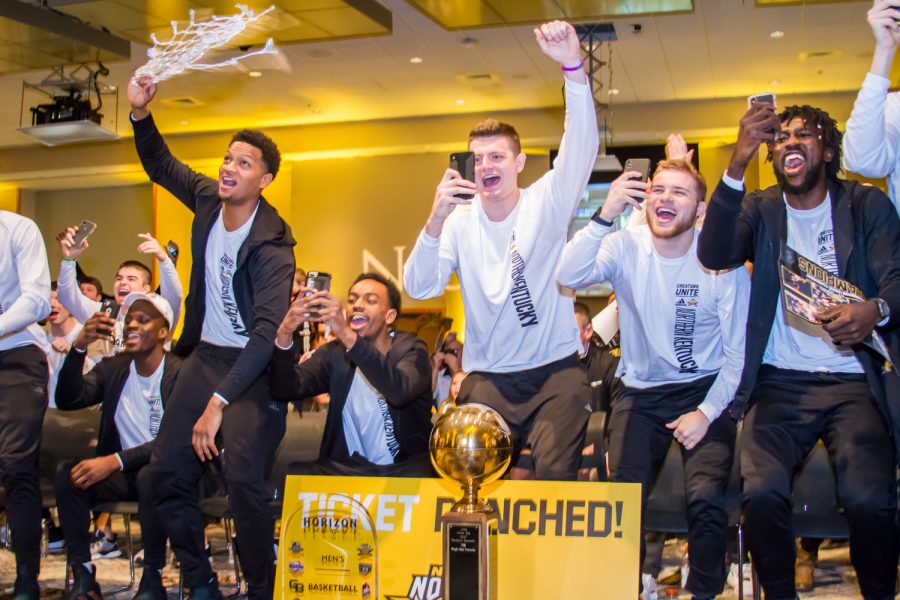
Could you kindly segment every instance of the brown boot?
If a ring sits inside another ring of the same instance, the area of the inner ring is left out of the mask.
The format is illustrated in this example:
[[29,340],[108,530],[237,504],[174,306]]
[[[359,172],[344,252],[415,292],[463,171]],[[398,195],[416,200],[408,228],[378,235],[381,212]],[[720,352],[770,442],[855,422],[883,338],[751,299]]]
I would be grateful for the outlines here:
[[798,542],[797,559],[795,569],[795,586],[798,591],[812,591],[814,588],[814,572],[818,558],[818,551],[810,552],[806,550]]

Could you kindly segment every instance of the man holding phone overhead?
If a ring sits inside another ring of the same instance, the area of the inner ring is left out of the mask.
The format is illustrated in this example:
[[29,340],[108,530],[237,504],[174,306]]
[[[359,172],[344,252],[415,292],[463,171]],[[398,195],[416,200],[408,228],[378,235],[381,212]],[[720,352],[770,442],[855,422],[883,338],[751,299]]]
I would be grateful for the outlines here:
[[[525,190],[518,187],[518,176],[526,163],[515,128],[491,119],[480,122],[469,134],[469,150],[474,153],[474,181],[464,180],[455,169],[448,169],[437,187],[432,211],[405,266],[405,284],[408,294],[417,299],[440,296],[454,271],[461,282],[466,316],[464,370],[473,372],[461,386],[459,402],[480,402],[498,410],[512,428],[517,449],[530,444],[538,479],[575,479],[590,408],[584,370],[578,359],[580,345],[571,296],[555,286],[556,267],[567,238],[568,226],[585,188],[598,150],[598,134],[593,100],[576,31],[570,24],[556,20],[534,30],[541,51],[560,65],[565,78],[566,115],[565,130],[554,168]],[[472,200],[460,196],[474,194]]]

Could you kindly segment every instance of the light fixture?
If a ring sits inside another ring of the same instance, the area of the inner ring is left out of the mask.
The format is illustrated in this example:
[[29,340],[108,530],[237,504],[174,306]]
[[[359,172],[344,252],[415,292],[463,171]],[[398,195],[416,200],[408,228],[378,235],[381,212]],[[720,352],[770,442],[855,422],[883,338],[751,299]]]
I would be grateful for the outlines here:
[[465,100],[461,98],[455,100],[455,104],[458,105],[463,105],[465,104]]
[[248,76],[252,78],[259,78],[263,76],[263,73],[260,71],[248,71]]
[[779,79],[773,79],[768,82],[770,86],[777,86],[781,83]]
[[785,36],[785,32],[780,30],[775,30],[770,33],[770,38],[775,39],[780,39],[784,37]]
[[617,95],[621,92],[616,88],[612,88],[608,90],[609,95]]
[[415,56],[411,58],[410,59],[410,63],[415,64],[420,64],[424,61],[421,57]]
[[478,43],[477,39],[469,36],[465,36],[459,41],[463,46],[467,48],[474,48]]
[[189,124],[189,121],[187,120],[182,120],[181,119],[180,124],[184,126]]
[[592,171],[595,172],[601,172],[605,171],[620,172],[624,169],[619,159],[614,155],[605,154],[605,148],[601,149],[601,153],[597,155]]

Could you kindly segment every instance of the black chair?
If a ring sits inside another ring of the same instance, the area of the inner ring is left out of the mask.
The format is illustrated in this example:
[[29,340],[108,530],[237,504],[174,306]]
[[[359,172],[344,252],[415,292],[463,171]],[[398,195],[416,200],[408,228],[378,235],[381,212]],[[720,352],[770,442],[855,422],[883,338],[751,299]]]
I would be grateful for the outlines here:
[[135,581],[135,558],[133,537],[131,528],[132,518],[138,515],[139,510],[139,506],[138,502],[130,501],[121,501],[117,502],[108,502],[100,504],[94,507],[95,513],[103,513],[118,514],[123,517],[125,529],[126,549],[129,560],[129,568],[130,580],[127,585],[105,592],[107,594],[123,592],[133,588]]

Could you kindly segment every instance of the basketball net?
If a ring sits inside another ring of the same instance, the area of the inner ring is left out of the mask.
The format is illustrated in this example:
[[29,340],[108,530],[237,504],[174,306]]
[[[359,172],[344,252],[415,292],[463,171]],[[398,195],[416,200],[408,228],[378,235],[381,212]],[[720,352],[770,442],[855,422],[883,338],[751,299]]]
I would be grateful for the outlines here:
[[252,52],[247,52],[215,64],[207,64],[200,61],[211,51],[220,48],[246,29],[249,25],[275,9],[274,5],[257,15],[245,5],[238,4],[239,14],[223,17],[213,15],[210,19],[202,22],[195,22],[195,13],[193,9],[189,11],[190,21],[186,28],[180,30],[176,21],[172,22],[173,34],[169,41],[159,41],[154,33],[150,36],[155,45],[148,50],[149,62],[136,70],[133,78],[135,82],[144,77],[148,77],[157,83],[178,75],[188,70],[204,70],[236,65],[240,60],[262,54],[276,53],[273,41],[270,37],[262,49]]

